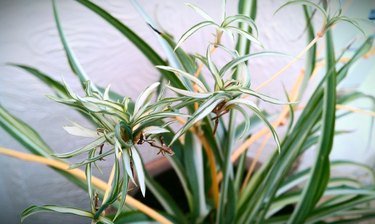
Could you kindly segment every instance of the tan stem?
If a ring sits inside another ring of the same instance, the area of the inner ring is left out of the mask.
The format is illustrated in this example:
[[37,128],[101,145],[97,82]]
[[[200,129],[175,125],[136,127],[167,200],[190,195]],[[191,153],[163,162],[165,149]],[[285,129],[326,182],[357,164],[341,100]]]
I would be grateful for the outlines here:
[[[340,104],[336,104],[336,109],[341,110],[347,111],[355,113],[357,113],[369,116],[375,117],[375,112],[358,108],[353,107],[345,105]],[[298,106],[296,109],[296,111],[301,110],[305,108],[305,106]]]
[[316,36],[295,58],[282,68],[273,75],[267,80],[261,84],[256,88],[254,89],[257,91],[266,86],[270,83],[280,75],[284,72],[296,62],[303,57],[308,50],[315,45],[317,41],[321,38],[321,34],[317,34]]
[[215,158],[213,152],[213,151],[210,145],[207,141],[203,133],[195,131],[202,144],[205,151],[207,155],[210,168],[210,172],[212,179],[212,183],[210,191],[211,192],[214,203],[215,208],[219,207],[218,206],[219,196],[219,184],[217,178],[216,171],[216,167]]
[[[192,128],[190,129],[199,139],[207,155],[209,161],[210,171],[212,178],[212,185],[210,190],[214,203],[215,208],[217,208],[218,204],[218,200],[219,194],[217,178],[216,173],[216,165],[214,155],[212,149],[203,134],[198,129],[198,124],[196,128]],[[200,63],[195,73],[194,74],[195,77],[198,77],[202,70],[204,65],[203,63]],[[197,93],[199,89],[197,84],[195,82],[193,85],[193,91]],[[210,50],[210,54],[212,54],[216,51],[217,47],[213,46]],[[195,102],[194,105],[195,110],[197,110],[199,106],[197,102]],[[178,121],[184,125],[185,121],[181,119],[177,118]]]
[[[52,167],[66,172],[82,180],[86,180],[85,174],[82,170],[78,169],[69,169],[69,165],[67,163],[51,159],[48,159],[43,157],[20,152],[6,148],[0,147],[0,154],[6,155],[12,157],[23,160],[28,161],[34,162],[47,165]],[[160,223],[167,224],[173,224],[168,219],[161,215],[156,211],[132,197],[127,195],[126,199],[126,203],[142,212]],[[107,190],[107,183],[106,183],[98,178],[93,176],[92,179],[92,184],[99,189],[103,191]]]
[[[231,160],[233,162],[235,162],[243,152],[245,152],[248,147],[260,138],[269,132],[269,128],[265,127],[261,129],[261,130],[254,134],[244,142],[232,153]],[[303,77],[303,71],[301,71],[290,93],[290,99],[292,102],[297,100],[296,99],[298,94],[298,91],[302,83]],[[271,124],[275,128],[282,124],[285,119],[289,113],[289,105],[285,105],[282,111],[276,121]]]
[[[204,64],[201,62],[198,66],[198,67],[195,73],[194,72],[194,76],[198,78],[203,68]],[[193,90],[194,92],[198,92],[199,88],[199,86],[195,83],[193,83]],[[217,47],[212,47],[210,50],[210,54],[212,54],[216,51]],[[199,109],[198,108],[198,103],[196,102],[195,101],[194,106],[195,110]]]
[[336,107],[336,109],[349,111],[352,112],[359,113],[370,116],[375,117],[375,112],[362,109],[349,106],[345,105],[337,104]]

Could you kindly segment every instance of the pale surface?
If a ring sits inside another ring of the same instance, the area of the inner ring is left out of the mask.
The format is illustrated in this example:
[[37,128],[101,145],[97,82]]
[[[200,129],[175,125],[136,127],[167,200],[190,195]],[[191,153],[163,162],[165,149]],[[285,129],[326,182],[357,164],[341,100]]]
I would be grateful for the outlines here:
[[[52,148],[57,152],[66,152],[81,146],[87,141],[68,135],[61,127],[71,121],[81,121],[80,115],[63,105],[60,105],[44,97],[53,93],[35,78],[21,70],[3,64],[9,62],[25,64],[35,67],[58,80],[64,79],[75,91],[79,91],[80,85],[70,71],[56,30],[50,1],[15,1],[0,1],[0,103],[11,112],[35,128]],[[111,84],[113,89],[123,94],[134,98],[146,87],[158,79],[159,74],[136,48],[118,32],[100,18],[78,3],[71,1],[57,1],[61,22],[68,40],[85,70],[93,81],[103,86]],[[0,219],[1,223],[18,223],[20,211],[32,204],[57,204],[88,209],[88,195],[45,166],[15,160],[0,156]],[[298,38],[305,27],[300,7],[288,8],[273,17],[273,12],[283,1],[260,1],[257,20],[260,32],[260,39],[267,50],[281,51],[295,56],[305,45],[305,37]],[[192,10],[184,5],[182,1],[141,1],[149,14],[156,19],[165,30],[177,37],[193,24],[201,20]],[[153,33],[136,12],[128,1],[96,1],[140,35],[163,56],[162,50]],[[253,86],[257,86],[288,62],[289,58],[271,57],[265,60],[261,58],[251,62],[253,78]],[[197,33],[182,46],[191,53],[202,52],[206,42],[212,39],[211,30],[207,29],[203,32]],[[44,214],[32,217],[25,223],[49,223],[45,220],[54,220],[53,223],[89,223],[68,215]],[[220,18],[220,6],[214,0],[208,1],[194,1],[216,19]],[[288,89],[304,64],[302,60],[282,75],[283,82]],[[273,84],[263,89],[264,93],[280,98],[284,97],[280,79],[277,79]],[[2,130],[0,130],[0,146],[23,150],[20,145]],[[145,148],[142,153],[146,162],[155,157],[156,152]],[[237,3],[228,3],[228,14],[234,14]],[[342,49],[351,38],[342,38],[336,49]],[[279,110],[280,106],[264,105],[271,113]],[[110,161],[102,163],[104,173],[109,173]],[[341,150],[351,150],[346,142],[342,147],[347,148]],[[219,60],[223,61],[225,56],[218,54]],[[107,175],[98,175],[105,180]],[[357,158],[364,158],[359,153]]]

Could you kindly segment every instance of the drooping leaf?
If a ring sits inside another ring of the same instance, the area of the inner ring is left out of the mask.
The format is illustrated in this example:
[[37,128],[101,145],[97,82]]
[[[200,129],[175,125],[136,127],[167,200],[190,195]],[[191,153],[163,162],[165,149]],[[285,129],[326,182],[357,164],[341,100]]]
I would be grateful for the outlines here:
[[193,4],[189,3],[186,3],[186,5],[193,9],[196,12],[200,15],[206,20],[209,21],[214,22],[214,21],[207,13],[197,6]]
[[35,154],[44,156],[45,157],[50,158],[53,151],[49,147],[43,140],[38,133],[27,124],[11,114],[0,104],[0,126],[6,130],[9,134],[20,142],[24,146]]
[[188,38],[198,30],[204,27],[212,25],[217,27],[217,26],[214,22],[210,21],[204,21],[195,25],[185,32],[181,37],[177,43],[174,50],[175,50]]
[[279,12],[279,11],[287,6],[299,4],[302,5],[306,5],[314,8],[318,10],[322,13],[323,17],[324,17],[325,23],[326,24],[329,17],[326,11],[322,7],[315,3],[311,1],[305,0],[292,0],[287,2],[278,8],[274,13],[275,14]]
[[[53,5],[53,9],[55,21],[58,30],[59,36],[64,48],[69,64],[73,72],[79,77],[82,86],[84,89],[86,81],[90,80],[86,73],[84,71],[77,59],[75,55],[67,41],[63,30],[60,22],[57,10],[55,1],[54,0],[52,1]],[[96,86],[91,82],[91,85],[90,83],[92,89],[98,92],[98,90]]]
[[[92,2],[87,0],[76,0],[78,2],[86,7],[101,17],[115,28],[122,34],[138,48],[150,62],[154,65],[167,65],[165,61],[161,57],[161,56],[154,51],[146,42],[130,29],[119,20],[108,13],[108,12]],[[166,71],[161,71],[162,74],[166,76],[173,86],[180,88],[184,88],[183,84],[180,81],[174,74]]]

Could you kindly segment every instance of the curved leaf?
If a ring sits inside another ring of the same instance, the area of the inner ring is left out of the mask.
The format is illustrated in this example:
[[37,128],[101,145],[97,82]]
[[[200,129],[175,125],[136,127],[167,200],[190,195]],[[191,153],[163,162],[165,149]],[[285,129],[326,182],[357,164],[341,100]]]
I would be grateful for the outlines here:
[[185,32],[181,37],[177,43],[174,49],[175,50],[188,38],[198,30],[204,27],[211,25],[217,26],[214,22],[210,21],[204,21],[195,25]]

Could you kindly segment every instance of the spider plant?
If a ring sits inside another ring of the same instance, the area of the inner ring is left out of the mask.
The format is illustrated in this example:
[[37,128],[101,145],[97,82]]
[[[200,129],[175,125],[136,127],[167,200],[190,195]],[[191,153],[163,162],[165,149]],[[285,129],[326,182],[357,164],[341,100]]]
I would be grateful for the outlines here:
[[[373,218],[375,214],[369,202],[375,200],[375,173],[366,165],[348,161],[333,161],[329,159],[335,135],[348,134],[335,128],[335,121],[348,114],[337,111],[337,105],[342,105],[359,98],[374,98],[359,92],[342,93],[338,86],[351,72],[350,68],[371,50],[373,38],[368,36],[349,57],[348,50],[352,45],[340,52],[335,52],[333,37],[335,24],[342,21],[350,23],[361,30],[357,21],[342,15],[342,10],[332,13],[327,2],[323,1],[321,5],[305,0],[290,1],[281,6],[277,11],[290,5],[298,5],[302,7],[306,21],[308,44],[293,60],[258,87],[253,88],[247,62],[256,57],[282,56],[287,54],[264,50],[258,35],[259,31],[255,23],[257,8],[257,0],[239,0],[238,5],[238,15],[226,15],[226,1],[222,1],[222,18],[218,23],[198,6],[186,4],[205,19],[186,31],[176,43],[169,33],[162,31],[147,14],[136,0],[131,2],[154,31],[167,56],[168,63],[138,35],[105,10],[88,0],[77,0],[80,4],[98,15],[131,41],[160,72],[161,76],[160,82],[150,84],[135,101],[93,83],[83,69],[66,39],[54,0],[53,9],[57,29],[72,71],[81,83],[84,94],[80,96],[72,91],[64,81],[59,81],[28,65],[12,64],[34,76],[51,88],[54,92],[50,99],[68,106],[82,114],[83,119],[90,121],[94,128],[90,129],[76,123],[63,128],[70,134],[94,139],[89,144],[67,153],[56,154],[32,128],[0,106],[0,125],[34,155],[1,148],[0,153],[22,159],[46,164],[88,192],[88,202],[91,210],[53,205],[43,205],[31,206],[23,211],[22,220],[38,212],[57,212],[92,218],[92,223],[120,223],[154,221],[164,223],[341,223],[358,221]],[[184,211],[176,198],[151,176],[145,168],[138,145],[143,144],[158,149],[161,154],[166,157],[177,176],[187,200],[188,211]],[[286,100],[266,95],[259,91],[307,53],[306,68],[296,81],[291,91],[285,90]],[[183,43],[192,35],[208,25],[215,28],[213,43],[207,43],[204,55],[192,55],[183,50]],[[331,175],[331,168],[344,168],[350,165],[367,173],[372,180],[368,185],[353,177]],[[147,201],[149,191],[156,197],[163,209],[157,211],[128,195],[130,181],[139,189]],[[324,74],[304,107],[300,101],[311,78],[322,66],[322,61],[325,65]],[[100,169],[101,163],[108,157],[114,158],[112,171],[106,184],[92,174],[94,168]],[[273,154],[255,171],[255,166],[266,142],[272,136],[276,145]],[[294,168],[297,160],[307,152],[316,149],[316,155],[310,167],[300,170]],[[263,137],[263,142],[251,164],[246,164],[247,148]],[[258,101],[279,105],[281,114],[269,114],[257,105]],[[217,65],[214,55],[216,51],[222,51],[231,58],[222,66]],[[318,62],[316,45],[320,39],[325,39],[325,56]],[[312,20],[318,11],[324,20],[316,35]],[[83,154],[88,158],[71,165],[65,160]],[[261,51],[250,53],[250,47],[253,43],[262,47]],[[232,43],[227,45],[222,44],[223,35],[227,35]],[[289,121],[285,132],[280,132],[278,128],[285,124],[285,120]],[[110,205],[116,209],[115,213],[108,212]],[[301,112],[295,116],[296,110],[301,108]],[[242,119],[235,119],[239,113]]]

